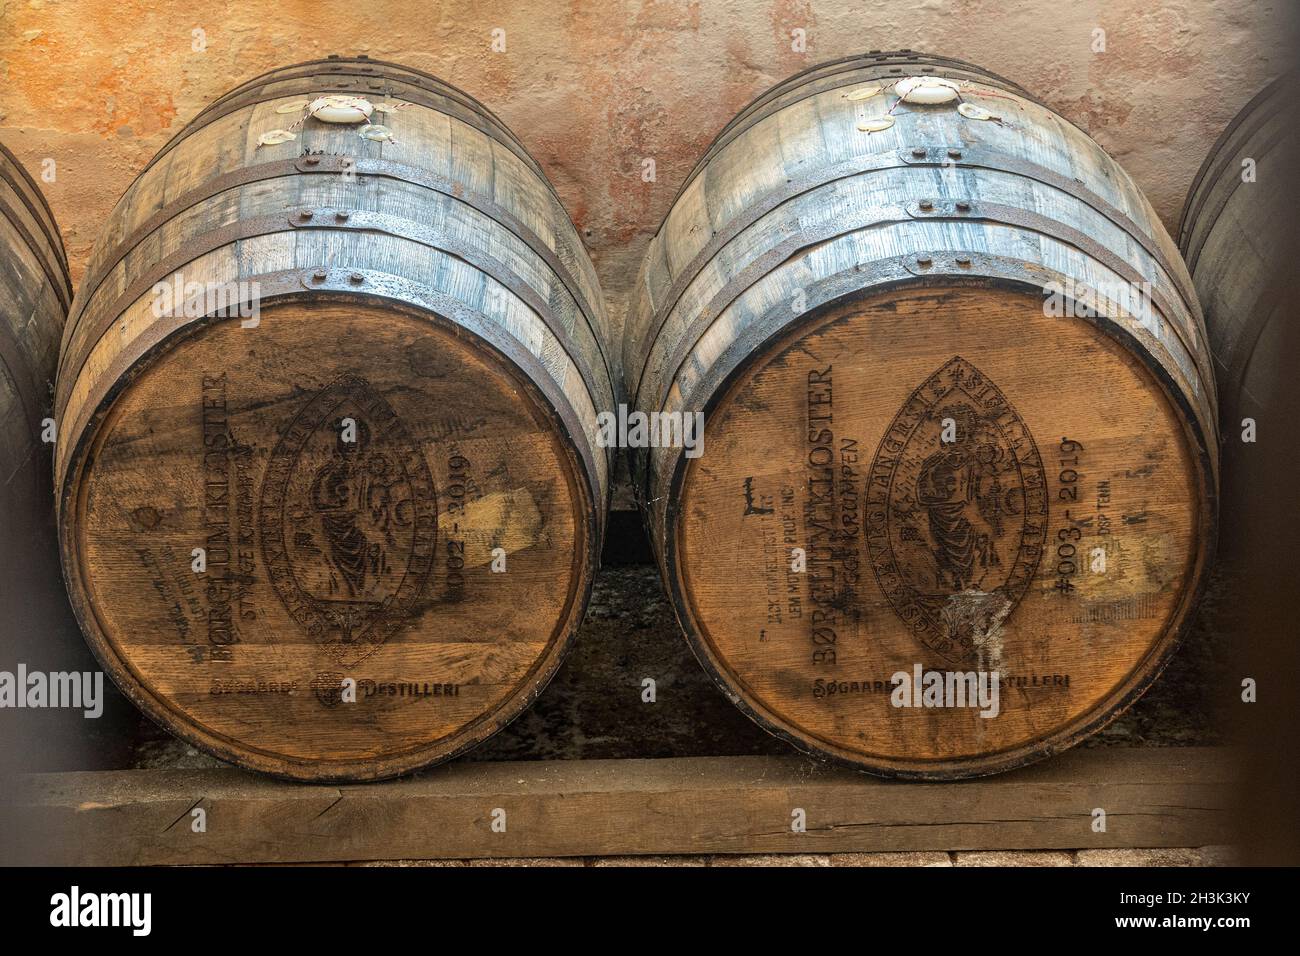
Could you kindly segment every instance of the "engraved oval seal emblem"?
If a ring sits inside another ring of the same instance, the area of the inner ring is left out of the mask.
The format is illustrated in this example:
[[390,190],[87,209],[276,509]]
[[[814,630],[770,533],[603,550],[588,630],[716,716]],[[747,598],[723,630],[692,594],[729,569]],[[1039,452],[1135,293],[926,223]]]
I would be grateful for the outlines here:
[[973,365],[957,355],[912,392],[882,438],[872,464],[866,498],[866,547],[875,578],[897,616],[924,645],[952,663],[998,666],[1000,627],[1023,597],[1039,566],[1048,527],[1048,500],[1043,463],[1028,427],[997,387]]
[[314,641],[329,647],[338,661],[355,665],[391,636],[412,611],[428,583],[434,562],[437,518],[436,495],[427,460],[389,404],[360,376],[346,373],[311,399],[284,431],[271,456],[261,490],[258,518],[263,553],[271,582],[286,610]]

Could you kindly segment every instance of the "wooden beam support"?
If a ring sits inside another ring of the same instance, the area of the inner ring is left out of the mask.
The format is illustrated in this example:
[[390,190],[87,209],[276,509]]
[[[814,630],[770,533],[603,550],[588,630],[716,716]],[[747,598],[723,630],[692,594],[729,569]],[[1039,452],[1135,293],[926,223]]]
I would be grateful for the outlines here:
[[[229,769],[59,773],[30,776],[20,790],[29,833],[40,834],[46,863],[107,865],[357,861],[383,859],[595,856],[634,854],[811,853],[886,851],[1196,846],[1227,842],[1231,770],[1222,750],[1103,748],[1074,751],[1020,771],[959,783],[888,782],[797,757],[727,757],[450,764],[415,777],[380,784],[339,786],[292,784]],[[1093,809],[1106,810],[1106,832],[1093,832]],[[194,833],[192,810],[203,809],[207,830]],[[795,810],[804,810],[807,832],[792,832]],[[504,811],[505,832],[493,832],[494,811]]]

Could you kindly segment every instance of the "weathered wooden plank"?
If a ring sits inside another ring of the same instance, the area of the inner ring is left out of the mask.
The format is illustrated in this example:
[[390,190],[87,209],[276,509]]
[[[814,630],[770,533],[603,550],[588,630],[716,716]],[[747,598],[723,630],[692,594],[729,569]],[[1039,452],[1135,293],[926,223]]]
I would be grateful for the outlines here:
[[[1110,749],[1081,750],[1021,771],[962,783],[907,783],[883,780],[793,757],[734,757],[453,764],[414,778],[373,785],[336,787],[282,783],[232,769],[50,774],[28,777],[21,791],[29,832],[38,834],[49,862],[106,865],[336,861],[411,858],[546,857],[606,855],[1081,848],[1195,846],[1227,842],[1230,770],[1222,752],[1214,749]],[[206,832],[192,832],[192,810],[204,810]],[[1105,833],[1092,829],[1096,807],[1106,811]],[[807,832],[792,831],[793,813],[803,809]],[[505,832],[493,832],[493,813],[504,810]]]

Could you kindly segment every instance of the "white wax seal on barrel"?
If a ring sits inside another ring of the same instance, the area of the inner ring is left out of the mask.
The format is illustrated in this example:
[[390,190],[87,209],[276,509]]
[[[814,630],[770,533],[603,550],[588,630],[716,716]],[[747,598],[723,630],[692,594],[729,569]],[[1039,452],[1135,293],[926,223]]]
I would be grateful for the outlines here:
[[953,80],[930,76],[911,76],[899,80],[895,86],[895,91],[902,101],[913,104],[936,105],[951,102],[959,97],[959,84]]
[[310,116],[323,122],[341,124],[351,124],[369,120],[374,111],[374,107],[367,99],[345,95],[325,95],[313,100],[307,107]]

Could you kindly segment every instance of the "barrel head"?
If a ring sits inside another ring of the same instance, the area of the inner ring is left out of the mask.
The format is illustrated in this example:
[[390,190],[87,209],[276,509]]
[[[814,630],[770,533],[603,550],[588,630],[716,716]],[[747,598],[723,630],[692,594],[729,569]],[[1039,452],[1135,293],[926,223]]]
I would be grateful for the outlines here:
[[1169,658],[1201,578],[1212,530],[1212,479],[1191,419],[1148,358],[1105,319],[1049,316],[1041,294],[993,286],[914,286],[875,293],[818,311],[743,366],[706,412],[703,454],[677,468],[666,572],[686,630],[700,660],[738,704],[768,729],[805,749],[875,772],[908,777],[964,777],[1008,769],[1064,748],[1111,719],[1146,688]]
[[373,779],[400,774],[461,752],[501,727],[535,698],[559,664],[577,626],[593,576],[594,499],[563,425],[525,366],[435,315],[374,300],[321,300],[299,297],[263,306],[257,327],[243,327],[238,317],[194,322],[131,368],[85,429],[65,486],[61,543],[75,605],[92,647],[124,691],[152,718],[197,746],[258,770],[301,779]]

